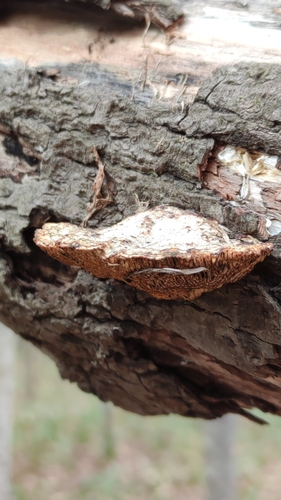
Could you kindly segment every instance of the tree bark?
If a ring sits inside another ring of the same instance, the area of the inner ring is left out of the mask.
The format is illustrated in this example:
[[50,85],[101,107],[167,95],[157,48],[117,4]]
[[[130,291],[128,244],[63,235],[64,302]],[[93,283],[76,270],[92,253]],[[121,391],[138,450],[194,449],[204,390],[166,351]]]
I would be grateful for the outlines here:
[[[2,65],[0,80],[0,121],[1,139],[0,162],[0,234],[1,238],[0,283],[0,317],[3,322],[54,359],[63,377],[76,382],[82,390],[96,394],[100,398],[142,415],[177,413],[182,415],[209,419],[255,407],[280,415],[281,356],[280,352],[280,277],[281,269],[280,236],[271,237],[275,251],[242,281],[204,295],[193,302],[158,300],[121,282],[97,279],[82,270],[64,265],[48,257],[33,242],[34,231],[46,221],[81,223],[92,194],[92,182],[97,171],[93,150],[96,146],[104,164],[107,178],[114,188],[114,202],[96,214],[89,222],[90,227],[110,226],[137,211],[136,196],[151,207],[163,204],[174,205],[213,217],[232,231],[266,239],[265,221],[267,217],[278,220],[279,185],[265,179],[261,185],[262,203],[240,198],[241,176],[219,167],[216,158],[218,151],[225,143],[280,156],[281,122],[277,103],[281,84],[281,68],[277,65],[247,62],[222,68],[203,83],[193,104],[189,104],[201,80],[218,62],[209,64],[185,77],[185,69],[193,63],[188,55],[180,79],[175,73],[183,60],[179,42],[172,50],[178,51],[179,57],[165,91],[162,84],[172,67],[171,61],[159,69],[156,61],[151,67],[147,55],[136,68],[108,66],[109,48],[103,63],[41,65],[40,69]],[[134,51],[129,47],[128,60]],[[174,91],[167,96],[169,86]]]

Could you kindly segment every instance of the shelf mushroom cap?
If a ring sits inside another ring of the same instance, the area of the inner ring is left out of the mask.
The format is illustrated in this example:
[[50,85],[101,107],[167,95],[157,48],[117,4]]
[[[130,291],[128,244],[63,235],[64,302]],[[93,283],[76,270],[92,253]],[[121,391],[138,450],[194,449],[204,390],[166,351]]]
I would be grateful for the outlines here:
[[216,221],[202,216],[196,213],[169,206],[159,206],[127,218],[113,226],[95,230],[84,228],[68,223],[46,223],[43,228],[36,231],[34,240],[37,245],[51,256],[67,264],[81,267],[99,278],[111,278],[123,281],[160,299],[180,299],[193,300],[203,293],[216,289],[227,283],[238,281],[246,275],[273,250],[273,245],[268,242],[261,242],[249,236],[242,237],[238,239],[229,238],[227,230]]

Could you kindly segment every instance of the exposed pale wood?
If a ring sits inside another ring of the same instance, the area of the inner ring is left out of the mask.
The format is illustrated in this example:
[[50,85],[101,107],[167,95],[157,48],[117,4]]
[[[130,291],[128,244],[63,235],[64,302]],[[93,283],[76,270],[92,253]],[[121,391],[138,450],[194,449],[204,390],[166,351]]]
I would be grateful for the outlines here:
[[105,11],[94,5],[82,5],[57,1],[33,2],[12,0],[5,5],[7,10],[0,28],[0,58],[10,60],[16,58],[29,65],[77,62],[102,64],[104,68],[126,79],[137,81],[147,74],[147,84],[152,90],[167,98],[181,93],[183,102],[190,102],[194,97],[202,81],[217,67],[226,64],[235,64],[242,61],[270,63],[281,63],[281,17],[280,2],[276,0],[259,0],[254,2],[247,0],[241,2],[217,0],[210,2],[203,0],[187,0],[182,6],[185,17],[183,25],[177,29],[173,41],[155,26],[150,27],[144,41],[143,36],[145,26],[143,21],[125,20],[110,11]]

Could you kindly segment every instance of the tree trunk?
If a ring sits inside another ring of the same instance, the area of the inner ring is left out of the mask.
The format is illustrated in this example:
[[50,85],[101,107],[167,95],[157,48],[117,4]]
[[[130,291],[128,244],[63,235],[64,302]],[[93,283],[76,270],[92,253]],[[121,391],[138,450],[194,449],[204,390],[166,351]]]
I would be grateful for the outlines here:
[[221,418],[206,422],[205,426],[206,434],[206,449],[205,453],[206,459],[206,482],[207,500],[235,500],[237,497],[235,483],[236,470],[233,453],[233,446],[235,435],[237,421],[237,417],[233,415],[226,415]]
[[13,407],[14,399],[15,364],[16,338],[14,334],[8,329],[4,325],[0,324],[0,343],[1,347],[0,352],[0,500],[9,500],[11,497],[11,473],[12,451]]
[[[270,63],[280,61],[280,49],[269,49],[280,37],[279,31],[269,30],[279,19],[278,3],[230,4],[224,8],[219,1],[209,6],[199,2],[186,4],[187,21],[181,29],[185,39],[174,33],[167,36],[153,28],[149,30],[143,43],[143,25],[117,25],[114,14],[95,11],[92,19],[90,7],[53,4],[47,18],[40,17],[35,4],[27,3],[16,3],[1,36],[12,41],[1,48],[1,59],[17,57],[41,67],[31,68],[6,62],[0,68],[0,124],[1,138],[0,161],[0,234],[1,238],[0,281],[0,318],[17,333],[37,346],[55,360],[62,376],[76,382],[81,389],[129,410],[144,415],[176,413],[194,417],[213,418],[255,407],[280,415],[281,356],[280,327],[281,268],[280,235],[270,236],[269,225],[279,228],[280,197],[278,161],[273,173],[267,169],[259,179],[253,174],[244,176],[219,162],[217,156],[225,144],[247,149],[254,157],[258,151],[279,156],[281,152],[281,122],[278,102],[281,84],[281,67]],[[242,233],[274,242],[274,253],[243,280],[202,296],[192,302],[158,300],[121,282],[98,279],[76,267],[70,267],[46,256],[33,242],[34,231],[46,221],[81,223],[92,195],[92,183],[97,172],[93,147],[98,150],[113,192],[113,203],[96,213],[89,223],[92,228],[110,226],[136,212],[138,208],[137,198],[151,207],[166,204],[198,212],[216,219],[233,233]],[[241,34],[241,45],[233,45],[233,24],[240,29],[245,19],[251,24]],[[211,71],[226,61],[232,62],[238,58],[247,62],[220,68],[210,77]],[[261,33],[270,34],[259,46],[254,44]],[[247,194],[242,194],[246,177],[249,183]],[[258,19],[261,13],[268,16],[266,22]],[[29,39],[26,25],[33,36]]]

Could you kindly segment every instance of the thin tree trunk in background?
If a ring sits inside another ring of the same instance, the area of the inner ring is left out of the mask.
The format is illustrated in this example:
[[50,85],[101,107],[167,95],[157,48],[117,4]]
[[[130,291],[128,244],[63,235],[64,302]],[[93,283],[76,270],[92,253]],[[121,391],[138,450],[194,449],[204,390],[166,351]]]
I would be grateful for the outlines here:
[[36,395],[38,376],[37,378],[36,373],[39,373],[39,369],[37,372],[38,352],[34,346],[29,342],[21,338],[20,340],[19,349],[23,356],[23,381],[24,397],[27,402],[31,402],[35,399]]
[[237,500],[235,481],[236,477],[236,471],[235,462],[233,454],[233,447],[235,439],[235,433],[237,421],[236,415],[228,414],[221,418],[205,422],[206,440],[206,500]]
[[116,453],[114,438],[113,429],[113,410],[114,408],[111,402],[106,402],[103,406],[103,418],[104,416],[103,423],[103,454],[106,459],[109,459],[114,457]]
[[13,410],[13,405],[15,378],[14,367],[16,347],[16,337],[12,331],[0,323],[0,411],[0,500],[9,500],[11,497],[11,473],[12,451]]

